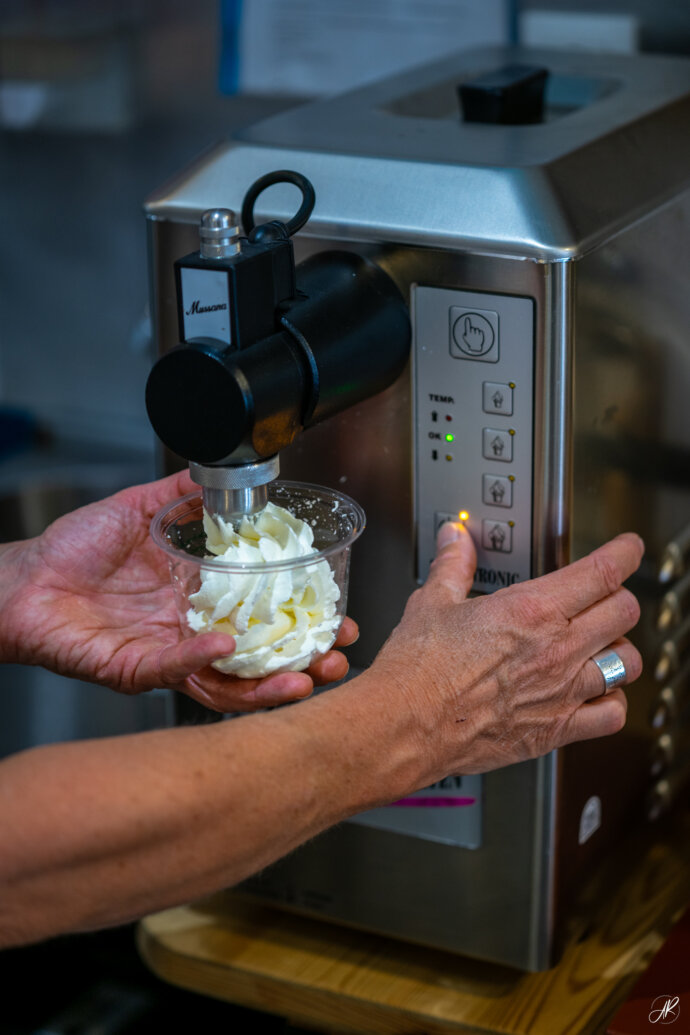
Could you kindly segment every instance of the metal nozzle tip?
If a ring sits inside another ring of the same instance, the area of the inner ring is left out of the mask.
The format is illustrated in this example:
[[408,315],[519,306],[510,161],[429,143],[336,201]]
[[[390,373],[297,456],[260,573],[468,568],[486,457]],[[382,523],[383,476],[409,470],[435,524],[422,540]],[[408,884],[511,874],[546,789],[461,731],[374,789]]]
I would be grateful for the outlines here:
[[200,250],[202,257],[211,259],[226,258],[240,251],[240,232],[236,214],[232,210],[219,208],[206,210],[201,217],[199,231],[201,246]]
[[220,208],[206,210],[201,217],[201,230],[237,229],[237,219],[235,214],[232,210]]

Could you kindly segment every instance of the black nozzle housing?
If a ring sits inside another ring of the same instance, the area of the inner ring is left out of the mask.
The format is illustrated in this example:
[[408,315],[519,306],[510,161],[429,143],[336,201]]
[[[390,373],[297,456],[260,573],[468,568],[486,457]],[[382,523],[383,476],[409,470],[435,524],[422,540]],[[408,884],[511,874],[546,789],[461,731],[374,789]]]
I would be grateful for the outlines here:
[[355,253],[341,251],[316,254],[297,267],[297,297],[282,307],[278,331],[241,350],[209,339],[185,343],[163,355],[154,366],[147,383],[146,402],[151,423],[164,444],[179,456],[202,464],[241,463],[269,457],[292,442],[302,428],[309,427],[386,388],[401,374],[409,356],[410,325],[407,307],[394,281],[376,264]]

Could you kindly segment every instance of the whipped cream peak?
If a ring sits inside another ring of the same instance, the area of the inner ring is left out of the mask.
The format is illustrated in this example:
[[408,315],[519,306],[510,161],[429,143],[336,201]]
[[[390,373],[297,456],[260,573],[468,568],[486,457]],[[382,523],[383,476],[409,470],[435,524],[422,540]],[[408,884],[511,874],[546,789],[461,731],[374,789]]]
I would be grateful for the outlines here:
[[[213,666],[220,671],[246,677],[261,677],[279,670],[297,671],[306,667],[315,656],[328,650],[334,641],[341,620],[336,606],[341,595],[329,562],[315,556],[313,562],[302,560],[315,553],[312,528],[287,510],[269,502],[259,514],[243,517],[237,527],[218,516],[212,518],[205,512],[203,520],[209,554],[233,569],[223,572],[216,563],[213,568],[201,568],[201,588],[189,598],[191,606],[187,614],[188,625],[196,632],[221,631],[230,633],[236,640],[236,652],[214,662]],[[296,565],[261,571],[261,565],[296,559]],[[241,571],[236,565],[257,565],[259,570]]]
[[[269,502],[258,514],[242,516],[237,529],[232,522],[227,522],[219,515],[211,517],[205,510],[203,520],[207,550],[213,554],[236,563],[263,563],[301,557],[314,552],[312,529],[306,522],[296,517],[284,508]],[[228,557],[229,548],[237,552],[237,556]]]

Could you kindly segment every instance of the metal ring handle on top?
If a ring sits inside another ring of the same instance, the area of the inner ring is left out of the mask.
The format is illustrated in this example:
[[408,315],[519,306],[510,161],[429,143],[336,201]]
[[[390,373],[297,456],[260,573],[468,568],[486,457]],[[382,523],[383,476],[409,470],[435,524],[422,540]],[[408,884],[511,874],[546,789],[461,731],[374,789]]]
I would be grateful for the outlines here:
[[291,170],[277,170],[261,177],[254,182],[247,192],[242,204],[241,215],[244,230],[247,235],[255,228],[254,213],[254,205],[259,195],[269,186],[280,183],[291,183],[297,186],[302,194],[302,202],[297,212],[285,225],[290,237],[303,227],[312,213],[315,203],[315,191],[310,181],[303,175]]

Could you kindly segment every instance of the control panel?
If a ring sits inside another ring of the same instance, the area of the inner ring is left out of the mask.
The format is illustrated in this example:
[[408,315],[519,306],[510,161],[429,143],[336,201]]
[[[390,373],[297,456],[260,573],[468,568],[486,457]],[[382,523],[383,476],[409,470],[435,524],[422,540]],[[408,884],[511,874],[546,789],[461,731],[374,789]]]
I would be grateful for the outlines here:
[[414,368],[415,497],[417,540],[417,576],[423,582],[434,554],[436,531],[445,520],[462,520],[474,540],[478,557],[474,591],[488,592],[531,578],[533,429],[534,302],[531,298],[415,286],[412,291]]

